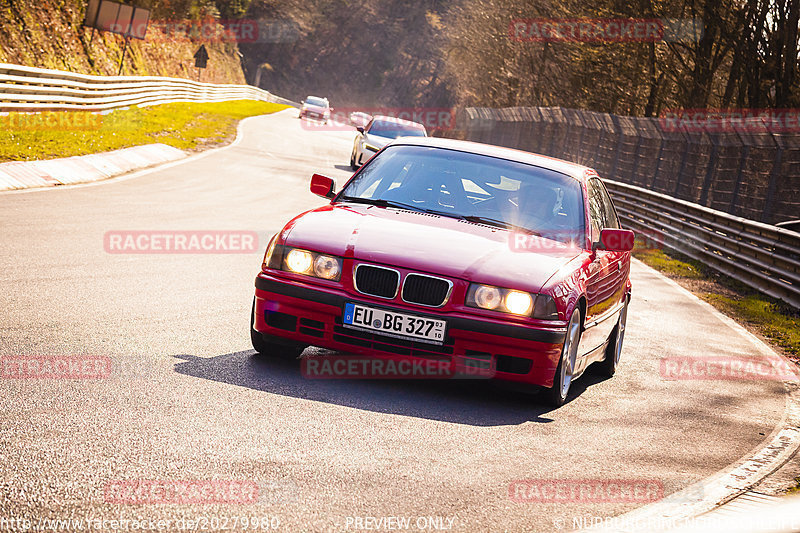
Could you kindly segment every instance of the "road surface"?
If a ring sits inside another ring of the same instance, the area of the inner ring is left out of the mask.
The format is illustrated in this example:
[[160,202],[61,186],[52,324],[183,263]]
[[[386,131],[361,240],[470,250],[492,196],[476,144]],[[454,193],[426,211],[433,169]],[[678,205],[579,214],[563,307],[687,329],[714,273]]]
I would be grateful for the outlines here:
[[[496,531],[552,531],[573,526],[575,518],[613,516],[639,506],[643,502],[513,501],[508,488],[517,480],[564,480],[654,482],[668,495],[714,473],[759,447],[783,416],[783,385],[778,381],[663,380],[658,362],[664,357],[735,356],[754,352],[748,340],[655,272],[636,262],[632,271],[633,295],[621,367],[616,377],[606,381],[587,375],[574,385],[574,399],[556,411],[529,397],[501,391],[477,381],[444,382],[328,381],[303,379],[297,363],[255,358],[248,335],[250,304],[266,240],[294,215],[324,202],[307,190],[314,171],[345,182],[353,133],[304,130],[293,111],[246,120],[241,142],[234,147],[133,179],[83,187],[0,195],[0,354],[5,360],[33,356],[108,357],[113,365],[105,379],[0,379],[0,520],[27,519],[34,528],[44,519],[72,520],[70,530],[90,530],[92,519],[106,530],[131,528],[110,519],[162,519],[170,531],[198,518],[192,529],[233,527],[237,517],[270,517],[262,531],[356,531],[378,526],[385,531],[404,522],[377,521],[388,516],[406,518],[409,530]],[[105,232],[129,230],[239,230],[259,233],[258,251],[246,254],[108,254],[104,248]],[[250,482],[258,487],[254,498],[226,503],[150,498],[142,503],[121,503],[114,489],[141,482]]]

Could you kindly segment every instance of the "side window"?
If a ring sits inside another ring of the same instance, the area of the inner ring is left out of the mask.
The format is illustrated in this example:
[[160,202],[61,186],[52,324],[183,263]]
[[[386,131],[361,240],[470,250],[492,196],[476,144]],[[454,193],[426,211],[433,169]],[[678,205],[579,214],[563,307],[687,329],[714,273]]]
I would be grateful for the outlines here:
[[620,227],[619,221],[609,194],[600,180],[596,181],[597,188],[602,199],[604,215],[604,228],[610,228],[619,229]]
[[589,207],[589,215],[591,227],[591,239],[593,243],[599,242],[600,238],[600,232],[605,223],[605,214],[602,197],[599,193],[597,184],[593,178],[588,183]]

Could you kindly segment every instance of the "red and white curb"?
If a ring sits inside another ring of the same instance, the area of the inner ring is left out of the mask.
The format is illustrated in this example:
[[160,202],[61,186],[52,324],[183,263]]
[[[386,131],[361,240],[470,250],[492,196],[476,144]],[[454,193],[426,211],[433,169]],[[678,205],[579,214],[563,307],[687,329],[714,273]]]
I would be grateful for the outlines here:
[[69,185],[103,180],[138,169],[178,160],[187,157],[186,152],[165,144],[156,143],[130,147],[103,153],[36,161],[14,161],[7,163],[0,163],[0,191],[41,187],[52,187],[60,185]]
[[0,163],[0,191],[57,186],[91,182],[103,180],[132,171],[160,164],[187,158],[187,153],[179,149],[163,144],[155,143],[95,154],[48,160],[25,161]]
[[[230,144],[216,148],[212,148],[190,155],[178,149],[161,144],[144,145],[110,152],[60,159],[23,162],[0,163],[0,193],[14,194],[21,193],[34,193],[40,191],[69,189],[95,186],[133,179],[178,165],[201,159],[210,155],[236,147],[243,141],[243,125],[264,115],[247,117],[239,121],[236,138]],[[75,165],[80,166],[88,162],[89,166],[101,172],[102,176],[89,179],[83,175],[76,181],[61,181],[40,169],[49,170],[55,164],[59,169],[56,174],[68,179],[75,178]],[[294,113],[296,109],[290,108],[269,114]],[[126,166],[131,163],[142,162],[143,158],[149,162],[138,166]],[[15,186],[10,187],[5,184],[7,179],[12,180]],[[9,175],[9,168],[13,169],[14,177]],[[156,161],[149,158],[163,157]],[[62,185],[57,188],[52,185]],[[82,161],[77,164],[74,160]]]

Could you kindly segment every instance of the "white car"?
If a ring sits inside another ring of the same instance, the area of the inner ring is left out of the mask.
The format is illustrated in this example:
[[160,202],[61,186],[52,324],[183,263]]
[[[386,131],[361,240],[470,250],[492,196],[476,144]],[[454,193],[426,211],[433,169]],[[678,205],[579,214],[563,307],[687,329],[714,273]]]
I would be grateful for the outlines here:
[[314,96],[308,96],[302,103],[299,113],[299,119],[308,118],[320,120],[326,124],[330,117],[331,109],[327,98],[323,98]]
[[374,116],[366,127],[357,127],[358,133],[355,139],[350,161],[351,169],[356,170],[387,144],[398,137],[426,137],[427,133],[423,124],[386,116]]
[[351,125],[357,128],[360,127],[366,127],[371,119],[372,119],[372,115],[364,112],[352,112],[349,116],[349,120]]

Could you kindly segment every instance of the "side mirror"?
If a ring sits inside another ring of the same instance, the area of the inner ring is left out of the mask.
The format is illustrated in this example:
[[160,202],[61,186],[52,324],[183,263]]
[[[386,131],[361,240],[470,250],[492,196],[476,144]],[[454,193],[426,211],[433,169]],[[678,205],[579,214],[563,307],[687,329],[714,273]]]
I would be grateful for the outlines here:
[[593,247],[596,249],[601,249],[616,252],[620,252],[631,251],[634,246],[635,236],[634,232],[630,230],[606,228],[601,230],[600,238],[600,242]]
[[363,134],[365,131],[364,127],[363,126],[359,126],[355,128],[357,129],[357,131]]
[[334,180],[328,177],[317,174],[313,174],[310,185],[310,191],[319,196],[327,198],[333,198],[335,195],[334,191],[335,187],[335,183]]

